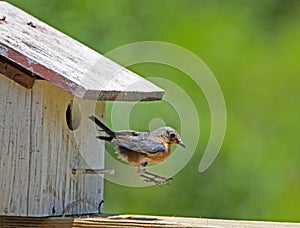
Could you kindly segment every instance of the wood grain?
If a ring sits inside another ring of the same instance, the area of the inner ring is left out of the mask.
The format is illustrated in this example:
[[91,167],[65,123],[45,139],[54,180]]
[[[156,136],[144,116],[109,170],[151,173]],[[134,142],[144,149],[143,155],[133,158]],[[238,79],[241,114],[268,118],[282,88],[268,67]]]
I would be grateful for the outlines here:
[[58,217],[36,218],[16,217],[0,216],[0,226],[5,227],[75,227],[79,228],[87,227],[85,228],[96,227],[115,227],[113,228],[122,227],[149,227],[158,228],[165,227],[163,228],[188,227],[217,228],[289,228],[300,228],[300,223],[277,222],[232,220],[214,219],[198,218],[176,217],[157,216],[135,215],[124,215],[112,216],[102,215],[98,216],[94,215],[95,216],[77,217]]
[[[29,162],[30,158],[29,153],[30,149],[31,111],[30,107],[31,101],[31,91],[24,88],[18,85],[12,81],[0,75],[0,146],[0,209],[0,214],[7,214],[26,215],[27,203],[27,196],[29,169]],[[22,213],[19,213],[21,207]]]
[[[99,169],[104,168],[104,144],[95,138],[96,132],[95,126],[86,118],[95,112],[100,117],[104,115],[104,102],[95,102],[79,99],[75,100],[72,95],[60,88],[44,80],[36,80],[31,90],[24,88],[0,74],[0,121],[0,208],[0,215],[38,216],[62,215],[66,207],[72,203],[79,202],[65,214],[81,214],[98,212],[98,205],[103,199],[103,175],[72,175],[72,168],[91,168]],[[78,128],[73,131],[69,129],[66,119],[66,109],[71,102],[77,102],[80,108],[81,121]]]

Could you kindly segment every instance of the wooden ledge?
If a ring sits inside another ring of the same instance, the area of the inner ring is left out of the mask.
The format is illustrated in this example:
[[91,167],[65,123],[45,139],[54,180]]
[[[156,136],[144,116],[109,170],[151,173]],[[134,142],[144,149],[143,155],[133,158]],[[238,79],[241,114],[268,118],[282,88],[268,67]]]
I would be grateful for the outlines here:
[[200,218],[175,217],[157,216],[135,215],[89,215],[91,216],[73,217],[44,217],[40,218],[7,216],[0,216],[0,227],[88,227],[86,228],[93,227],[200,227],[211,228],[216,227],[220,228],[231,227],[240,228],[238,227],[259,228],[293,228],[300,227],[300,223],[275,222],[257,221],[235,220],[212,219]]

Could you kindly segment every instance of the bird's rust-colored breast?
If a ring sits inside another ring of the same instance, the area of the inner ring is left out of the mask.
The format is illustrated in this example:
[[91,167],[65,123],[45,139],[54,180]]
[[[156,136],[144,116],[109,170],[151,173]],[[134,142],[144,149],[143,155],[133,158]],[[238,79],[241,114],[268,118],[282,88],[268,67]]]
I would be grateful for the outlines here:
[[167,158],[170,154],[171,149],[171,145],[169,143],[163,142],[165,149],[165,151],[163,152],[158,152],[152,155],[153,154],[149,154],[148,156],[149,162],[153,163],[157,163],[162,161]]
[[147,159],[148,159],[150,163],[157,163],[162,161],[167,158],[170,154],[170,152],[168,151],[164,151],[166,152],[159,152],[154,155],[148,155]]
[[163,143],[166,150],[162,152],[151,153],[134,151],[132,150],[128,150],[128,152],[124,154],[120,154],[119,152],[119,158],[127,162],[133,166],[137,167],[141,165],[141,164],[145,162],[152,163],[157,163],[162,161],[167,158],[170,154],[171,149],[171,145],[167,143]]

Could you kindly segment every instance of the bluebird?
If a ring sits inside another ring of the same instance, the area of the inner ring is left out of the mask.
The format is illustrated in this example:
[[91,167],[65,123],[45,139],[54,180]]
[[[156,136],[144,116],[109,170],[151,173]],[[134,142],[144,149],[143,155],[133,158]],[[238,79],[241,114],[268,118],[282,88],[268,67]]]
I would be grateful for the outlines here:
[[145,179],[145,181],[154,183],[158,185],[166,184],[173,178],[166,178],[153,173],[148,172],[146,168],[148,164],[158,163],[164,160],[169,156],[171,151],[172,145],[177,144],[185,148],[186,147],[177,131],[172,128],[167,126],[159,128],[150,132],[140,132],[129,130],[117,131],[113,131],[107,127],[107,126],[94,116],[89,116],[90,121],[91,120],[105,132],[109,136],[97,136],[98,139],[108,141],[116,145],[116,151],[120,159],[135,167],[138,167],[137,171],[138,175]]

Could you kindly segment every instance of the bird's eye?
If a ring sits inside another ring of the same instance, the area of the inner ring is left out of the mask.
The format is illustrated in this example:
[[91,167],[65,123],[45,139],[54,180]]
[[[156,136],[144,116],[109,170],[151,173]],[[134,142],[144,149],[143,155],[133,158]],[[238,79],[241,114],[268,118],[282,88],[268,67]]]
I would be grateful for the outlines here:
[[172,132],[169,134],[170,139],[171,138],[175,138],[176,136],[176,134]]

